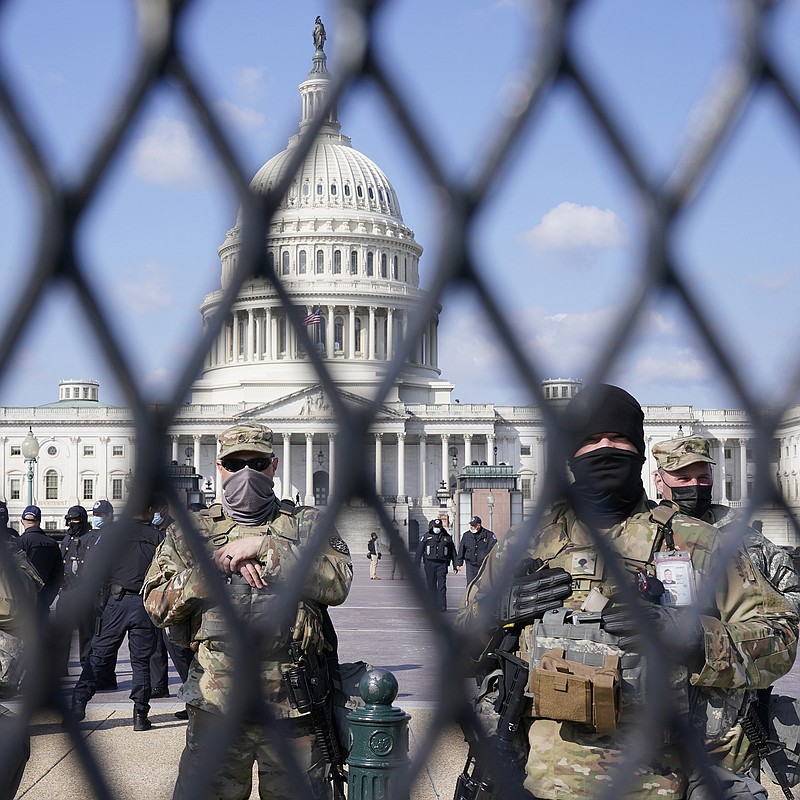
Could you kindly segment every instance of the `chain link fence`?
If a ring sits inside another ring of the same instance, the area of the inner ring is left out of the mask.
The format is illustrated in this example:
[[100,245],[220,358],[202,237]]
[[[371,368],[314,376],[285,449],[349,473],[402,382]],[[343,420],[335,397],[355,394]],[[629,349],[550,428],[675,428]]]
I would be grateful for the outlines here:
[[[469,285],[480,299],[484,316],[514,363],[532,401],[540,407],[549,433],[552,463],[566,459],[560,421],[542,395],[543,371],[491,290],[490,276],[475,255],[473,240],[478,217],[503,176],[515,149],[532,132],[551,94],[564,82],[573,86],[594,130],[610,147],[635,190],[642,213],[644,246],[635,281],[608,336],[599,342],[586,384],[603,380],[633,325],[653,299],[669,297],[681,304],[700,332],[721,373],[740,397],[754,432],[753,455],[758,469],[748,510],[768,504],[783,508],[793,520],[770,475],[770,444],[783,413],[800,391],[800,367],[788,364],[783,401],[764,411],[729,352],[724,331],[713,327],[684,277],[674,246],[676,225],[689,213],[720,151],[754,95],[770,86],[794,126],[800,122],[800,94],[765,44],[764,30],[781,3],[734,1],[727,7],[735,27],[733,54],[708,91],[712,101],[696,110],[693,131],[665,179],[657,179],[639,156],[641,150],[619,123],[592,75],[582,69],[570,31],[579,2],[535,3],[536,33],[525,68],[527,92],[513,114],[500,120],[470,174],[452,180],[436,155],[425,120],[386,64],[374,17],[385,3],[340,2],[337,6],[337,77],[328,104],[294,152],[292,167],[300,167],[328,110],[362,82],[374,85],[396,117],[396,134],[405,140],[442,199],[442,243],[436,263],[428,259],[429,289],[377,393],[365,408],[353,409],[343,401],[303,322],[307,309],[295,305],[263,248],[268,225],[296,169],[286,169],[284,182],[265,195],[253,195],[239,157],[204,89],[178,42],[190,1],[144,0],[138,4],[141,26],[138,54],[127,85],[78,181],[67,184],[49,169],[24,112],[24,104],[7,70],[0,70],[0,113],[38,201],[39,224],[18,304],[8,310],[0,344],[0,363],[8,366],[37,304],[51,286],[67,284],[75,289],[84,312],[128,402],[135,426],[138,458],[128,508],[137,508],[155,487],[164,490],[175,503],[180,525],[197,533],[172,492],[163,460],[167,432],[242,288],[255,277],[267,280],[280,298],[338,419],[337,459],[352,468],[341,470],[325,522],[303,555],[296,574],[303,574],[330,534],[340,508],[357,496],[373,506],[390,541],[398,536],[366,466],[370,425],[448,288]],[[210,143],[241,206],[240,258],[216,314],[183,363],[171,397],[154,409],[140,390],[113,319],[107,314],[75,245],[79,229],[130,128],[150,96],[166,82],[178,87]],[[417,751],[409,779],[414,781],[445,725],[455,719],[470,724],[465,650],[474,646],[434,609],[410,555],[394,542],[438,641],[441,674],[448,675],[434,721]],[[20,714],[21,730],[43,705],[65,703],[48,692],[44,662],[33,666]],[[108,780],[76,727],[69,730],[97,798],[111,798]],[[538,510],[526,523],[532,532],[547,506],[564,491],[564,477],[555,470],[546,479]],[[249,635],[269,636],[269,632],[238,631],[235,640],[242,677],[257,672]],[[232,699],[233,712],[220,732],[221,742],[231,736],[250,692],[244,679]],[[277,619],[289,619],[302,590],[297,581],[281,599]],[[191,544],[202,568],[212,575],[212,562],[195,534]],[[197,793],[221,763],[211,758],[203,775],[196,776]],[[215,597],[230,616],[233,610],[220,586]],[[619,771],[630,770],[638,753],[634,747]],[[294,763],[289,747],[283,747],[286,764]],[[308,794],[298,778],[297,797]],[[1,554],[3,569],[11,569],[7,556]],[[86,586],[88,604],[95,586]]]

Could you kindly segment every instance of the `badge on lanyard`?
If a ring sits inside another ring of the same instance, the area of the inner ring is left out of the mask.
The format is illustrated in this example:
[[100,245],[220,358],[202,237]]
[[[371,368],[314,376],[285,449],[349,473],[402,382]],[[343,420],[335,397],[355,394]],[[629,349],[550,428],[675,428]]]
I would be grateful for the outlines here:
[[661,598],[661,605],[678,606],[687,606],[692,604],[696,597],[696,587],[695,576],[690,553],[678,550],[672,551],[659,551],[654,554],[654,558],[657,578],[662,582],[665,591]]

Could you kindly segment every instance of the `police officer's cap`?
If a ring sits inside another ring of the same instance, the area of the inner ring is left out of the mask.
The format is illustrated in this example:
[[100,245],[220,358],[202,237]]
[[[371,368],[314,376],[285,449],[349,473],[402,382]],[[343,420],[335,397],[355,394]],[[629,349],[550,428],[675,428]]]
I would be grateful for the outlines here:
[[222,433],[218,438],[220,459],[227,457],[239,452],[253,452],[268,455],[273,455],[273,431],[265,425],[253,423],[246,423],[233,426]]
[[715,463],[710,455],[710,445],[707,439],[697,436],[686,436],[672,439],[656,443],[651,449],[659,468],[669,472],[675,471],[694,463]]

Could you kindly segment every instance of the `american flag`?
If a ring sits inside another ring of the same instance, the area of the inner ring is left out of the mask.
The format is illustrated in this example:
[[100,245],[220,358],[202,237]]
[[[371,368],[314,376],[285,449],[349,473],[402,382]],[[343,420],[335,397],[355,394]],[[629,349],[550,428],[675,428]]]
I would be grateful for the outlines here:
[[306,316],[305,321],[305,325],[309,326],[310,325],[320,324],[322,320],[321,309],[317,305],[311,313]]

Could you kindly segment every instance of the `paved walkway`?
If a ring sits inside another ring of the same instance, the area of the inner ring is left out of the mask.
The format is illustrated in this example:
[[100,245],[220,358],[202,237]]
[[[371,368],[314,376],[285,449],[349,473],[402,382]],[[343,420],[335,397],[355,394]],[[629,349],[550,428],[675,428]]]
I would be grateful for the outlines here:
[[[411,714],[410,741],[412,756],[430,725],[442,676],[437,671],[437,651],[433,624],[424,614],[407,581],[388,581],[388,565],[380,565],[381,581],[369,581],[367,559],[361,564],[356,556],[357,575],[348,603],[331,611],[340,639],[341,661],[362,660],[394,671],[401,687],[395,704]],[[87,720],[80,726],[108,781],[113,797],[119,800],[167,800],[171,796],[185,735],[185,723],[174,718],[173,713],[181,708],[175,697],[152,701],[151,719],[155,726],[150,731],[137,733],[132,730],[132,705],[127,696],[130,689],[130,665],[126,651],[122,651],[118,666],[119,691],[97,695],[87,709]],[[35,718],[31,733],[32,752],[17,797],[29,800],[81,800],[95,796],[85,778],[78,752],[54,715],[41,714]],[[449,800],[467,752],[459,728],[448,725],[430,751],[412,792],[413,800]],[[448,575],[449,618],[459,603],[465,587],[464,575]],[[780,682],[780,691],[794,696],[800,688],[800,667]],[[173,671],[170,689],[175,695],[179,680]],[[770,797],[777,800],[783,796],[776,787],[770,787]],[[71,664],[71,683],[77,679],[77,664]]]

